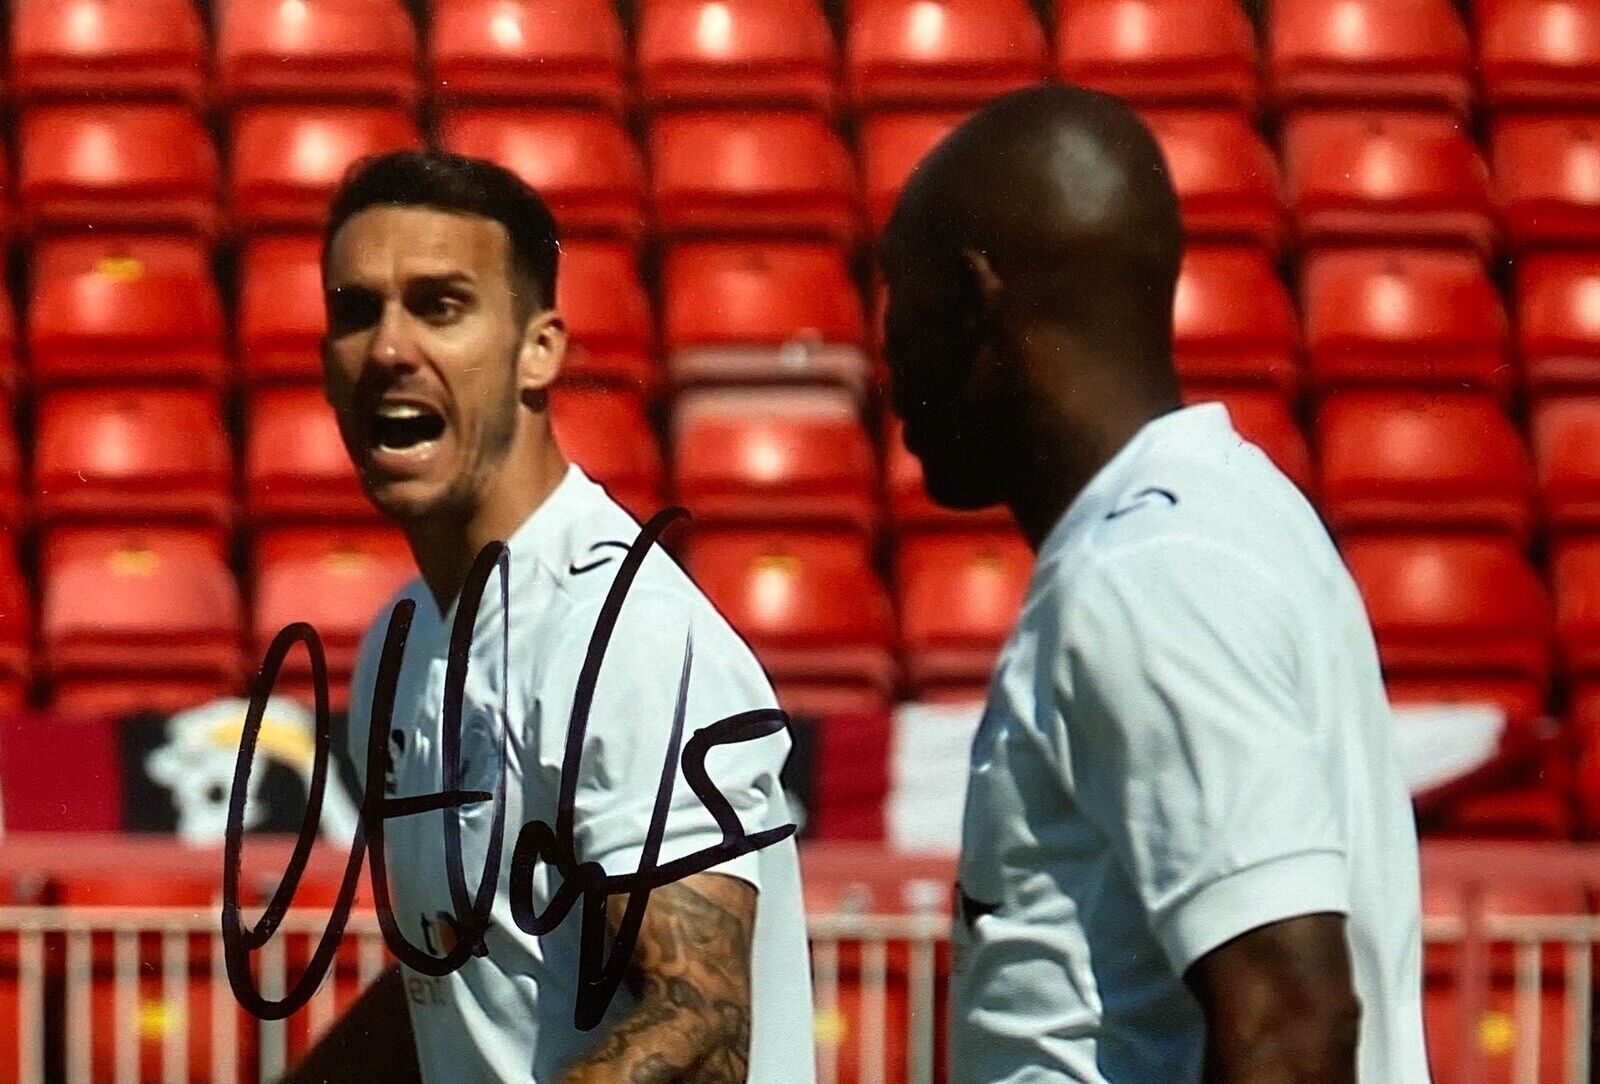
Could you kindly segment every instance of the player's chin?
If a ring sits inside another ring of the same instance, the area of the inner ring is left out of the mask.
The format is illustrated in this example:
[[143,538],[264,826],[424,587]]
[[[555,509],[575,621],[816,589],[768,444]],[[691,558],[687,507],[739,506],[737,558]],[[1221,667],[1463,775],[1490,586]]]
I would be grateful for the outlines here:
[[981,472],[963,469],[941,470],[924,462],[924,482],[930,497],[940,506],[957,511],[976,511],[993,506],[1001,500],[992,476]]
[[426,478],[388,479],[369,479],[364,479],[364,488],[370,502],[384,516],[399,523],[423,521],[436,517],[444,511],[449,503],[447,488]]

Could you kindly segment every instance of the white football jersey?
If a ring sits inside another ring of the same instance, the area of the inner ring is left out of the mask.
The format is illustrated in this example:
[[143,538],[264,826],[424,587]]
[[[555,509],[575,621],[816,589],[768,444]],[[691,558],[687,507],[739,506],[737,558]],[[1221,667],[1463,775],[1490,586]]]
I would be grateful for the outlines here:
[[[552,1083],[635,1004],[624,984],[598,1028],[574,1028],[582,902],[552,932],[531,937],[512,920],[510,889],[513,847],[524,824],[535,819],[556,826],[564,757],[576,690],[604,600],[640,526],[574,464],[558,487],[508,541],[510,626],[503,626],[499,575],[491,575],[476,619],[462,711],[463,789],[506,792],[505,829],[486,951],[443,978],[402,969],[423,1077],[433,1084]],[[724,716],[777,706],[770,684],[749,649],[672,558],[653,546],[624,601],[595,685],[573,800],[575,860],[600,863],[609,876],[637,871],[668,757],[681,677],[688,666],[682,742]],[[797,855],[792,837],[713,867],[757,887],[749,1080],[779,1084],[814,1081],[809,963]],[[390,779],[366,780],[366,739],[377,666],[391,607],[387,607],[366,637],[351,688],[350,751],[363,785],[383,786],[395,798],[443,791],[441,709],[455,605],[443,616],[419,578],[400,593],[416,604],[397,689],[389,737]],[[445,810],[388,819],[385,847],[398,927],[414,946],[441,957],[456,941],[458,919],[446,873]],[[779,777],[790,743],[781,731],[740,744],[714,746],[704,760],[710,776],[748,834],[792,823]],[[723,842],[723,830],[675,764],[658,866]],[[475,893],[487,850],[492,802],[459,808],[466,894]],[[531,880],[533,909],[542,913],[561,884],[557,871],[542,863]],[[502,730],[507,763],[499,764]]]
[[1262,453],[1235,433],[1224,405],[1205,403],[1148,422],[1076,498],[1042,545],[1018,625],[1001,654],[972,750],[959,878],[951,1060],[956,1082],[1140,1084],[1199,1080],[1205,1020],[1181,977],[1202,955],[1252,928],[1313,912],[1344,912],[1362,1010],[1358,1073],[1363,1081],[1420,1084],[1428,1080],[1422,1024],[1418,853],[1413,813],[1397,766],[1389,711],[1370,627],[1359,592],[1311,505]]

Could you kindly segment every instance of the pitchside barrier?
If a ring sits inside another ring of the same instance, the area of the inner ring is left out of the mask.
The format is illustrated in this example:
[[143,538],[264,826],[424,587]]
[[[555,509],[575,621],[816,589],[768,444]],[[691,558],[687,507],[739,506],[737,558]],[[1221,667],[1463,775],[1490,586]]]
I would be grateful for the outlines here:
[[[221,854],[121,837],[13,837],[0,846],[0,881],[10,893],[0,911],[0,1082],[261,1082],[274,1080],[389,962],[369,896],[359,900],[331,972],[305,1007],[285,1021],[258,1021],[239,1008],[225,979],[217,914]],[[1425,1016],[1438,1084],[1590,1084],[1596,951],[1600,940],[1600,850],[1561,845],[1433,843],[1425,847]],[[804,850],[812,956],[818,1077],[821,1084],[919,1084],[945,1080],[949,859],[890,855],[877,847],[817,846]],[[267,997],[281,995],[297,978],[326,922],[341,854],[318,852],[281,933],[254,957],[254,975]],[[269,892],[288,852],[285,844],[251,841],[245,877],[257,905]]]

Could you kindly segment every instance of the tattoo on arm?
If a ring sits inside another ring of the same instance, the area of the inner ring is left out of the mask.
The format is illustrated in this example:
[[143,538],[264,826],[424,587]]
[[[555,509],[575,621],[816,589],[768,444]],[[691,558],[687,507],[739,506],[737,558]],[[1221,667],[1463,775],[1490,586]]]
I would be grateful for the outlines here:
[[[749,884],[725,875],[706,872],[653,891],[628,977],[638,1004],[565,1076],[565,1084],[672,1084],[739,1084],[747,1079],[750,1036],[750,976],[752,935],[757,893]],[[613,897],[607,906],[613,926],[620,920],[626,897]]]

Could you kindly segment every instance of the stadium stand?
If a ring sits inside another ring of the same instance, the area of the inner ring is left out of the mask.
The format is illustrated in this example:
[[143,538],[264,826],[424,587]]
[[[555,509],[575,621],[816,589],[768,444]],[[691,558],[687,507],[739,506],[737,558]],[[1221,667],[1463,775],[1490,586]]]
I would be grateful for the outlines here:
[[1303,382],[1299,362],[1299,329],[1290,297],[1276,271],[1260,251],[1242,246],[1196,245],[1186,249],[1174,301],[1174,355],[1180,379],[1191,384],[1241,383],[1271,385],[1293,396]]
[[230,105],[269,101],[344,101],[373,102],[411,108],[419,101],[418,55],[415,26],[398,0],[233,0],[218,6],[217,92]]
[[1062,79],[1112,93],[1144,106],[1188,106],[1255,111],[1260,95],[1255,33],[1241,5],[1231,0],[1061,0],[1054,46],[1056,70]]
[[1494,122],[1490,139],[1510,244],[1518,250],[1600,243],[1600,116],[1520,115],[1500,118]]
[[1533,395],[1554,391],[1600,389],[1600,266],[1592,256],[1579,251],[1528,256],[1516,260],[1514,294],[1517,313],[1517,346],[1521,355],[1527,387]]
[[1047,70],[1047,59],[1042,27],[1024,0],[861,0],[850,5],[845,76],[855,105],[867,110],[898,106],[972,108],[1004,92],[1041,81]]
[[371,521],[377,516],[362,492],[334,418],[317,385],[287,385],[258,388],[248,400],[243,462],[244,500],[250,521],[257,526],[312,520]]
[[723,106],[753,108],[809,107],[830,114],[836,106],[837,49],[824,13],[812,0],[647,0],[640,8],[637,65],[640,90],[648,109],[669,109]]
[[593,106],[621,114],[625,106],[627,57],[623,31],[614,6],[607,0],[435,0],[432,7],[431,82],[436,99],[445,105],[478,104]]
[[579,239],[563,242],[556,299],[571,338],[562,373],[564,379],[626,387],[646,396],[654,394],[662,377],[655,359],[652,313],[649,300],[638,275],[636,254],[629,245],[612,241]]
[[313,232],[262,235],[247,240],[239,248],[236,347],[240,378],[248,384],[278,381],[321,380],[320,345],[325,330],[320,263],[321,235]]
[[886,226],[899,192],[919,160],[963,120],[969,112],[961,110],[895,110],[869,114],[861,122],[859,155],[864,197],[872,230],[877,235]]
[[17,101],[28,104],[55,99],[117,98],[166,99],[197,107],[203,103],[210,66],[207,43],[198,8],[189,0],[78,0],[69,4],[53,0],[21,0],[11,5],[10,88]]
[[1480,0],[1472,6],[1477,21],[1478,63],[1488,105],[1494,108],[1600,106],[1600,13],[1592,4],[1548,0]]
[[1283,239],[1284,212],[1277,166],[1270,149],[1242,114],[1231,111],[1180,110],[1147,111],[1144,115],[1162,147],[1180,203],[1188,240],[1201,243],[1249,243],[1275,254]]

